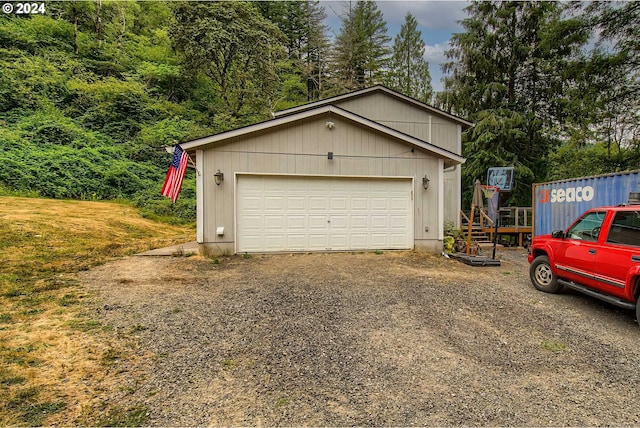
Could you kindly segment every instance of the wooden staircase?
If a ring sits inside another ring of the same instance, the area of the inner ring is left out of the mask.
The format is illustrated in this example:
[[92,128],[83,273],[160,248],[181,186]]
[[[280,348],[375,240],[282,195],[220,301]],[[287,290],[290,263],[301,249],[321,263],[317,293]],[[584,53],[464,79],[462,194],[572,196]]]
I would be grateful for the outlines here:
[[[493,247],[493,243],[489,234],[485,232],[486,228],[486,224],[484,231],[482,225],[478,222],[473,222],[471,230],[471,241],[472,254],[475,247],[475,252],[483,252],[490,251]],[[467,238],[467,234],[469,223],[468,217],[466,215],[461,217],[461,228],[464,233],[465,241]],[[503,247],[498,244],[497,247]]]
[[[479,224],[473,224],[472,227],[471,237],[472,241],[482,250],[493,247],[493,243],[491,240],[489,235],[485,232],[484,232]],[[463,230],[467,231],[468,224]]]

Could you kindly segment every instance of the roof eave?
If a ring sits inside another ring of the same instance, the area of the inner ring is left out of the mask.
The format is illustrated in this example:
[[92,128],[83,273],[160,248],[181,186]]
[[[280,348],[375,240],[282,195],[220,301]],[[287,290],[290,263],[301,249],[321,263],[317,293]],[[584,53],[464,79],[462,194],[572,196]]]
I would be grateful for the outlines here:
[[371,92],[381,91],[415,105],[426,110],[460,124],[464,131],[476,125],[474,123],[466,120],[425,103],[395,91],[382,85],[377,85],[348,93],[309,103],[283,110],[274,112],[274,117],[281,117],[325,105],[329,105],[342,100],[361,96]]
[[437,157],[445,159],[445,164],[448,166],[465,163],[465,159],[461,156],[432,144],[396,130],[366,118],[332,105],[326,105],[312,109],[306,110],[233,130],[194,140],[181,144],[182,150],[191,151],[219,142],[246,135],[252,133],[270,129],[293,122],[328,113],[336,115],[405,142],[416,147],[429,152]]

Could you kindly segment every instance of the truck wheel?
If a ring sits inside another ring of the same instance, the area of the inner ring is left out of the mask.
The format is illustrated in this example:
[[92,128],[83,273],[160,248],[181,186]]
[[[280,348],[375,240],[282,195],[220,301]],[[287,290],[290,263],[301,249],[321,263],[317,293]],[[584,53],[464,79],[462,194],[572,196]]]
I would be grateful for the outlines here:
[[557,279],[552,270],[547,256],[542,255],[535,258],[531,264],[530,269],[530,278],[532,283],[537,290],[549,293],[558,293],[563,288],[562,285],[558,284]]

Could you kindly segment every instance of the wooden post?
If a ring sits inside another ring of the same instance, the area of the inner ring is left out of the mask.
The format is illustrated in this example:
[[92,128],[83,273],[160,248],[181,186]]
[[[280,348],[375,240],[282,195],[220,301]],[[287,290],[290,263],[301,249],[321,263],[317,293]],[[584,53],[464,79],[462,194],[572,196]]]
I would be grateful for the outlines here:
[[469,220],[468,228],[467,247],[467,254],[471,254],[471,236],[472,230],[475,211],[475,206],[476,205],[472,204],[471,209],[471,214]]

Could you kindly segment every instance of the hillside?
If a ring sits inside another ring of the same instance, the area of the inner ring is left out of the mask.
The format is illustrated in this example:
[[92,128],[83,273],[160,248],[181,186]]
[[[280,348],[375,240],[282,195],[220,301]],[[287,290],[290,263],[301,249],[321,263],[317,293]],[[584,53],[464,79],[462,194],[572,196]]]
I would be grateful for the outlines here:
[[[172,218],[179,223],[195,220],[195,173],[188,170],[180,200],[174,205],[159,194],[171,157],[163,148],[189,139],[214,132],[197,99],[189,95],[190,78],[181,76],[179,60],[173,50],[167,33],[171,14],[166,2],[106,2],[49,2],[43,14],[20,15],[3,13],[0,17],[0,162],[5,166],[0,172],[0,194],[9,192],[31,193],[50,198],[69,198],[87,200],[127,199],[151,213]],[[96,29],[96,20],[102,23]]]
[[76,273],[109,260],[147,250],[194,240],[196,231],[190,227],[169,225],[142,218],[138,209],[129,204],[12,197],[0,197],[0,397],[0,425],[118,425],[135,413],[135,409],[114,409],[100,400],[112,362],[119,358],[128,358],[134,345],[129,338],[116,335],[109,327],[94,320],[85,310],[84,302],[92,297],[77,284]]

